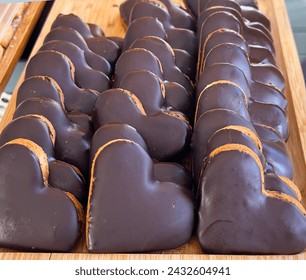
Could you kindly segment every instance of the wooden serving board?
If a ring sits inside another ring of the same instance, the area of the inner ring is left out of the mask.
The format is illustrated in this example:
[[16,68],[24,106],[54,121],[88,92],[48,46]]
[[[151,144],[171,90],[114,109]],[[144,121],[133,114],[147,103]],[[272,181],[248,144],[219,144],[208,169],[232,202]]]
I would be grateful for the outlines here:
[[0,62],[0,93],[3,91],[18,61],[22,54],[36,24],[46,2],[42,1],[43,2],[33,2],[28,4],[24,11],[20,22],[14,33],[12,38]]
[[[302,193],[303,199],[303,205],[306,206],[306,166],[305,162],[306,148],[306,95],[303,77],[286,9],[284,0],[258,0],[260,8],[271,20],[273,36],[277,54],[277,61],[285,77],[287,84],[286,94],[288,99],[289,113],[289,118],[291,134],[288,146],[293,160],[295,172],[295,182],[299,187]],[[178,260],[185,259],[197,260],[204,259],[286,259],[290,260],[301,259],[306,259],[306,252],[297,255],[287,256],[248,256],[226,255],[208,255],[201,252],[198,242],[193,238],[189,243],[177,249],[151,254],[92,254],[86,253],[85,243],[82,239],[73,253],[60,254],[58,253],[26,253],[12,252],[8,250],[0,249],[0,259],[101,259],[116,260],[129,259],[151,260],[164,259],[174,259]],[[101,26],[107,35],[118,36],[124,36],[124,27],[121,20],[118,7],[123,0],[88,0],[84,1],[76,0],[65,0],[67,1],[56,0],[39,38],[33,50],[33,54],[37,52],[50,28],[51,24],[59,13],[74,13],[81,17],[84,21],[95,23]],[[11,119],[15,109],[16,89],[3,120],[0,124],[0,132]],[[22,80],[22,76],[16,88],[17,89]],[[181,0],[175,1],[181,4]]]

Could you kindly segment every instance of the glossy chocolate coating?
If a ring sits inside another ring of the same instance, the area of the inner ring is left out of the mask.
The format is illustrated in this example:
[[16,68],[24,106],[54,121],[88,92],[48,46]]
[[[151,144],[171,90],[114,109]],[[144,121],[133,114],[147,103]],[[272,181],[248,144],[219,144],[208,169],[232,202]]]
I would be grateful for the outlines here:
[[187,89],[191,93],[193,93],[194,89],[191,83],[176,65],[173,51],[170,46],[163,40],[157,37],[145,37],[138,39],[131,45],[130,49],[137,48],[143,48],[148,50],[152,52],[159,60],[162,66],[164,80],[171,82],[175,82],[181,85]]
[[256,8],[249,6],[241,6],[241,12],[242,16],[250,22],[258,22],[262,24],[269,30],[271,30],[271,24],[269,19],[262,13]]
[[251,47],[250,45],[250,50],[249,54],[250,62],[253,63],[257,64],[261,63],[266,64],[276,65],[276,61],[274,56],[272,52],[268,49],[264,47],[252,45]]
[[35,76],[24,80],[18,89],[16,103],[16,107],[25,100],[36,97],[43,97],[52,99],[61,105],[64,100],[61,100],[61,97],[59,91],[59,87],[56,82],[52,78],[44,76]]
[[[193,18],[188,12],[174,4],[172,1],[166,0],[158,0],[166,6],[169,13],[171,17],[171,22],[175,27],[180,28],[189,29],[193,30],[195,27],[195,23]],[[120,15],[127,26],[130,22],[130,18],[131,12],[135,4],[142,1],[136,0],[127,0],[120,5]],[[153,1],[151,2],[155,2],[157,1]]]
[[70,59],[74,66],[75,72],[75,81],[78,87],[83,88],[87,88],[95,90],[100,92],[108,89],[110,85],[110,81],[108,77],[110,74],[110,68],[108,73],[103,73],[99,71],[92,69],[88,64],[84,55],[84,51],[77,46],[72,43],[65,41],[58,40],[56,41],[52,41],[45,44],[41,47],[39,51],[44,51],[51,50],[59,52],[65,55]]
[[[95,101],[97,97],[97,92],[89,89],[82,89],[76,86],[72,72],[71,65],[68,59],[62,54],[57,52],[51,51],[44,51],[38,53],[31,58],[28,64],[26,69],[25,78],[29,78],[37,75],[48,76],[52,78],[57,82],[61,89],[64,95],[65,100],[65,106],[68,111],[78,111],[83,112],[90,115]],[[104,88],[107,89],[108,85]]]
[[275,105],[256,102],[254,101],[255,102],[250,102],[249,107],[249,112],[251,120],[253,124],[261,124],[272,127],[273,128],[278,132],[285,141],[287,141],[289,137],[289,133],[288,120],[285,111],[279,107]]
[[236,66],[231,64],[225,63],[215,64],[210,66],[206,68],[200,76],[196,92],[197,92],[197,98],[202,91],[210,84],[217,81],[221,80],[226,81],[230,81],[238,85],[249,98],[250,94],[249,84],[243,71]]
[[179,49],[173,49],[175,56],[175,62],[176,64],[183,73],[193,81],[195,80],[196,70],[196,59],[187,52],[183,50]]
[[[186,188],[172,183],[155,181],[153,177],[153,161],[141,147],[133,142],[119,141],[106,146],[97,156],[93,168],[92,174],[95,179],[92,183],[90,190],[87,226],[87,247],[90,252],[145,252],[175,248],[187,242],[191,238],[194,216],[194,208],[191,193]],[[121,169],[118,174],[118,165]]]
[[81,36],[85,39],[88,46],[93,52],[101,56],[105,57],[108,62],[113,65],[118,57],[120,51],[118,45],[114,41],[110,40],[104,36],[93,36],[87,24],[82,21],[79,17],[73,14],[63,15],[59,14],[53,23],[51,29],[54,29],[60,27],[66,27],[71,28],[79,32]]
[[277,175],[286,177],[292,180],[294,173],[293,166],[291,158],[284,141],[280,135],[272,128],[260,125],[254,125],[255,128],[262,143],[263,149],[263,153],[265,157],[268,164],[272,167],[274,171]]
[[203,164],[204,159],[207,155],[207,145],[210,137],[218,130],[228,125],[241,126],[248,128],[256,134],[256,132],[252,124],[233,111],[222,109],[214,109],[216,110],[211,110],[203,114],[202,115],[195,124],[193,132],[191,145],[193,150],[193,169],[195,184],[197,184]]
[[68,118],[72,123],[76,124],[82,128],[88,131],[93,132],[93,130],[92,117],[86,114],[82,113],[78,111],[73,111],[69,112],[66,112],[66,114]]
[[216,83],[202,91],[198,99],[197,103],[195,121],[196,122],[202,114],[210,110],[215,109],[226,109],[231,110],[235,112],[250,122],[250,119],[247,107],[247,98],[240,88],[233,84],[227,83]]
[[165,160],[180,155],[188,145],[191,131],[190,127],[182,118],[178,117],[177,112],[175,115],[162,111],[153,116],[148,116],[143,113],[135,102],[137,102],[130,93],[120,89],[111,89],[100,94],[97,100],[93,114],[93,120],[96,129],[103,125],[110,123],[125,123],[134,127],[140,134],[142,136],[148,147],[150,156],[158,160]]
[[0,204],[1,230],[0,241],[1,247],[5,247],[13,249],[31,251],[56,251],[65,252],[71,250],[80,236],[81,230],[81,225],[78,216],[78,212],[74,204],[67,196],[64,192],[58,189],[46,187],[43,180],[41,168],[35,154],[23,145],[11,144],[0,147],[0,175],[1,179],[0,186],[1,193]]
[[101,27],[97,25],[92,23],[87,23],[88,26],[92,35],[96,37],[102,36],[106,36],[105,35],[104,31],[100,28]]
[[134,94],[141,102],[147,115],[154,115],[161,111],[161,109],[164,105],[165,102],[162,90],[165,90],[161,87],[163,86],[162,82],[158,76],[149,71],[145,70],[135,71],[127,73],[120,82],[119,87],[120,88],[127,90]]
[[92,68],[102,72],[107,73],[111,68],[110,64],[107,59],[103,56],[97,54],[90,49],[85,40],[77,31],[71,28],[65,27],[57,27],[57,28],[50,30],[50,31],[46,36],[44,40],[44,44],[51,41],[58,40],[67,41],[72,43],[76,45],[84,51],[84,54],[87,62]]
[[54,159],[54,145],[50,136],[50,131],[48,125],[38,116],[33,116],[29,115],[20,117],[10,122],[1,133],[0,138],[0,147],[8,142],[19,138],[31,140],[32,141],[41,147],[47,156],[49,164],[49,182],[50,186],[55,187],[73,194],[83,205],[85,205],[87,192],[86,189],[85,184],[80,176],[70,164]]
[[37,114],[46,117],[53,125],[56,133],[55,156],[58,159],[71,164],[79,168],[84,176],[87,177],[89,150],[90,146],[91,132],[83,129],[77,125],[70,122],[61,106],[53,100],[46,98],[32,98],[23,102],[17,107],[13,117],[14,119],[18,117],[30,114]]
[[114,82],[113,87],[118,87],[123,79],[129,72],[141,70],[146,70],[151,72],[156,75],[163,80],[163,75],[161,66],[160,62],[156,56],[151,52],[147,50],[143,49],[131,49],[124,52],[119,58],[116,64],[114,76]]
[[200,184],[202,195],[199,213],[198,238],[204,252],[209,253],[231,254],[235,253],[240,254],[248,253],[255,254],[294,254],[303,251],[306,245],[306,222],[305,215],[294,204],[274,196],[268,197],[262,193],[262,171],[260,167],[253,157],[246,153],[236,150],[220,152],[208,161]]

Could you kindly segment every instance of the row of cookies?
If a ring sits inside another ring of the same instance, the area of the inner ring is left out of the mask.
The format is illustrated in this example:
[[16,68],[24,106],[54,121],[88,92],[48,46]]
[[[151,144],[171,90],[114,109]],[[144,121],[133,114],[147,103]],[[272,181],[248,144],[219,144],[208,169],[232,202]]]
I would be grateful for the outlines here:
[[120,52],[120,38],[106,38],[101,29],[94,25],[88,25],[75,15],[59,15],[55,20],[41,48],[29,61],[26,68],[25,79],[18,90],[15,111],[12,120],[1,133],[0,142],[1,168],[0,166],[1,182],[1,231],[6,233],[1,235],[0,246],[23,250],[46,251],[70,251],[84,230],[85,217],[83,208],[86,208],[88,193],[88,173],[89,153],[92,135],[92,124],[91,115],[95,100],[100,92],[110,87],[110,82],[113,67]]
[[[250,27],[240,12],[241,8],[235,1],[227,0],[208,1],[211,5],[203,12],[208,16],[201,26],[198,68],[197,107],[194,130],[192,138],[194,176],[198,186],[199,219],[197,233],[202,249],[207,253],[242,254],[291,254],[303,251],[306,247],[306,211],[301,203],[301,192],[288,177],[292,177],[292,168],[284,141],[288,139],[288,127],[286,115],[286,100],[283,94],[285,83],[278,69],[265,58],[274,56],[274,48],[271,40],[259,20]],[[250,47],[259,49],[261,61],[251,63],[249,53]],[[213,3],[217,3],[217,12],[213,12],[214,8]],[[274,143],[278,141],[280,149]],[[223,7],[218,6],[222,2]],[[205,47],[209,45],[211,49]]]
[[[194,207],[192,191],[192,181],[186,169],[174,162],[164,162],[181,158],[188,150],[191,134],[191,127],[187,118],[192,116],[194,88],[192,81],[184,67],[179,67],[176,60],[176,53],[180,53],[183,60],[194,64],[196,51],[181,43],[191,36],[195,43],[195,33],[190,29],[174,27],[175,15],[180,15],[184,22],[188,22],[191,18],[189,14],[182,10],[175,11],[175,6],[169,1],[155,1],[125,1],[120,8],[122,17],[129,24],[123,44],[123,51],[115,66],[112,89],[102,92],[95,103],[93,114],[93,120],[96,131],[93,137],[91,148],[91,177],[87,212],[86,237],[87,249],[91,252],[142,252],[163,250],[175,248],[188,242],[193,232],[194,222]],[[178,38],[167,35],[177,32]]]

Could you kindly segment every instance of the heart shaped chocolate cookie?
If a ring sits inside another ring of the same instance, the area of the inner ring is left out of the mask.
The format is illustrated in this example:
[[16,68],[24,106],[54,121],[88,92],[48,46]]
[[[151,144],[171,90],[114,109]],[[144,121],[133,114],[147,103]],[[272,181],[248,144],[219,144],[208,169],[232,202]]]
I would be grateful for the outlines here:
[[86,234],[87,247],[90,252],[141,252],[163,250],[177,247],[187,242],[191,238],[194,217],[193,213],[194,208],[190,191],[173,183],[158,182],[153,179],[152,160],[138,144],[127,140],[118,140],[109,143],[99,149],[96,155],[92,166]]
[[1,193],[0,202],[0,246],[14,249],[32,251],[59,251],[63,252],[71,250],[80,236],[82,224],[84,220],[84,215],[81,206],[73,196],[58,189],[48,187],[48,165],[46,156],[41,148],[37,145],[29,140],[22,139],[11,141],[0,148],[0,189]]

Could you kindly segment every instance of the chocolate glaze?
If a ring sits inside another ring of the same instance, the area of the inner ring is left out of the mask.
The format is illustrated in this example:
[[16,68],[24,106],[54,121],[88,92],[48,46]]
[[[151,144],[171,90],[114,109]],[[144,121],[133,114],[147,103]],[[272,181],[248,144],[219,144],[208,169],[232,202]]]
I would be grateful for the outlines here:
[[195,121],[196,122],[202,114],[212,109],[226,109],[231,110],[235,112],[240,115],[247,120],[250,121],[250,118],[247,107],[247,98],[240,88],[234,84],[226,83],[216,83],[203,90],[199,96],[197,103]]
[[170,82],[174,82],[178,83],[187,89],[191,94],[195,90],[192,84],[181,71],[176,65],[175,60],[174,54],[172,48],[163,40],[157,37],[145,37],[138,39],[131,45],[130,49],[138,48],[142,48],[146,49],[150,51],[158,58],[162,65],[163,75],[164,79]]
[[[187,242],[191,238],[194,218],[191,192],[185,188],[173,183],[155,181],[153,177],[153,161],[141,147],[133,142],[129,142],[119,141],[108,145],[96,156],[91,175],[96,179],[91,181],[87,227],[87,247],[90,252],[143,252],[175,248]],[[116,170],[120,166],[120,173]]]
[[106,59],[105,57],[97,54],[92,51],[87,44],[84,38],[75,30],[71,28],[63,27],[57,27],[57,28],[50,30],[50,31],[46,36],[44,40],[44,44],[51,41],[58,40],[67,41],[72,43],[76,45],[84,51],[84,54],[87,62],[92,68],[102,72],[107,73],[111,68],[110,64]]
[[91,34],[96,37],[102,36],[106,36],[105,35],[104,31],[100,28],[101,27],[97,25],[92,23],[87,23],[87,24],[90,29]]
[[175,62],[179,69],[188,77],[193,81],[195,80],[196,70],[196,59],[193,57],[187,52],[183,50],[179,49],[173,49],[175,56]]
[[244,18],[250,22],[258,22],[262,24],[269,30],[271,30],[271,24],[269,19],[262,13],[256,8],[249,6],[241,6],[241,13]]
[[0,175],[1,179],[0,186],[1,193],[0,204],[0,213],[1,221],[0,226],[2,234],[0,236],[0,246],[13,249],[31,251],[54,251],[65,252],[71,250],[80,236],[81,230],[81,224],[78,217],[78,212],[74,204],[63,191],[55,188],[49,188],[45,186],[40,165],[36,156],[31,150],[22,145],[16,144],[11,144],[0,147]]
[[293,166],[291,158],[288,151],[285,143],[282,138],[275,130],[270,127],[268,127],[261,125],[254,125],[255,128],[261,140],[263,148],[263,153],[265,157],[268,164],[272,167],[274,171],[277,175],[286,177],[292,180],[294,173]]
[[[92,140],[91,149],[91,163],[99,148],[100,148],[109,142],[114,140],[123,139],[129,140],[134,142],[141,146],[146,152],[148,151],[147,146],[143,139],[137,131],[132,127],[128,125],[120,123],[113,123],[111,124],[107,124],[99,128],[95,133]],[[153,169],[154,177],[156,181],[165,182],[172,182],[181,186],[184,186],[191,189],[192,185],[192,180],[191,175],[185,168],[180,165],[176,163],[157,162],[153,164]]]
[[249,58],[251,63],[255,63],[259,64],[260,63],[267,64],[276,65],[276,61],[274,56],[272,52],[269,49],[265,48],[266,47],[251,45],[253,46],[250,46]]
[[110,68],[108,73],[103,73],[99,71],[92,69],[88,64],[84,55],[84,51],[77,46],[72,43],[65,41],[55,40],[57,41],[51,41],[45,44],[41,47],[39,51],[44,51],[51,50],[59,52],[63,54],[69,58],[74,65],[75,73],[75,83],[81,88],[86,88],[93,89],[100,92],[110,87],[110,81],[108,77],[111,73]]
[[[48,76],[52,78],[57,82],[61,89],[64,95],[65,99],[65,106],[68,111],[79,111],[87,114],[91,114],[94,103],[97,97],[97,92],[89,89],[82,89],[76,86],[72,72],[71,64],[67,57],[62,54],[58,52],[52,51],[42,51],[33,56],[30,60],[28,64],[26,69],[25,78],[27,78],[39,75]],[[105,85],[106,90],[110,85]]]
[[211,65],[206,68],[200,76],[196,92],[197,92],[197,98],[202,91],[210,84],[216,82],[220,80],[226,81],[230,81],[238,85],[249,98],[250,94],[249,84],[243,71],[236,66],[231,64],[225,63],[219,63],[217,64]]
[[298,207],[302,207],[298,202],[289,196],[285,198],[276,198],[274,193],[269,193],[269,197],[262,192],[262,184],[267,184],[260,179],[264,177],[261,168],[252,156],[242,151],[234,150],[221,152],[208,160],[200,183],[202,195],[199,213],[198,238],[204,252],[209,253],[231,254],[235,253],[242,254],[246,253],[257,254],[294,254],[303,251],[306,245],[306,222],[305,215]]
[[77,125],[70,122],[62,108],[58,103],[53,100],[46,98],[33,98],[24,101],[17,107],[13,117],[14,119],[21,116],[32,114],[37,114],[46,117],[53,125],[56,133],[55,154],[56,158],[71,164],[79,168],[84,176],[87,177],[88,165],[88,160],[91,136],[91,132],[83,129]]
[[158,59],[153,53],[147,50],[143,49],[131,49],[124,52],[119,58],[116,64],[114,76],[114,82],[113,87],[117,87],[120,85],[121,81],[129,72],[141,70],[145,70],[149,71],[153,73],[163,80],[163,74],[160,61]]
[[195,184],[197,184],[203,164],[204,159],[207,155],[207,144],[211,136],[218,130],[228,125],[241,126],[248,128],[256,134],[256,132],[252,124],[236,113],[232,111],[223,109],[214,109],[216,110],[211,110],[201,115],[201,116],[195,124],[193,132],[191,144],[193,151],[193,169]]
[[[195,23],[193,18],[188,12],[174,4],[172,1],[166,0],[159,0],[158,2],[156,1],[147,1],[150,2],[156,3],[160,2],[163,3],[166,7],[171,17],[171,22],[174,26],[178,28],[182,28],[194,30],[195,28]],[[142,1],[136,0],[127,0],[120,5],[120,15],[127,26],[130,22],[130,18],[131,12],[135,4]]]
[[92,117],[86,114],[82,113],[78,111],[72,111],[70,112],[66,112],[66,114],[69,119],[72,123],[76,124],[82,128],[89,131],[89,132],[93,132],[93,128]]
[[141,135],[147,144],[150,156],[158,160],[165,160],[181,154],[187,146],[189,141],[191,130],[188,124],[176,112],[175,114],[161,111],[154,116],[148,116],[138,107],[140,106],[131,93],[118,88],[119,89],[111,89],[100,94],[97,100],[93,114],[93,119],[95,127],[96,128],[109,123],[124,123],[133,126]]
[[251,101],[249,105],[249,112],[252,123],[257,124],[261,124],[272,127],[273,128],[278,132],[285,141],[287,141],[289,137],[289,133],[288,120],[285,111],[278,106],[272,104],[258,103],[260,102]]
[[207,67],[213,64],[220,63],[227,63],[232,64],[240,68],[244,73],[250,85],[255,82],[260,82],[267,85],[278,89],[283,92],[285,88],[285,82],[283,76],[276,66],[272,65],[258,64],[254,64],[250,65],[248,56],[246,52],[241,48],[237,45],[230,43],[225,43],[216,46],[208,52],[205,59],[203,67]]
[[60,90],[58,85],[55,80],[49,77],[43,76],[35,76],[24,80],[18,89],[16,101],[16,107],[25,100],[35,97],[44,97],[52,99],[58,103],[64,105],[63,102],[63,97],[62,95],[62,100],[59,91]]
[[120,88],[127,90],[134,94],[141,102],[147,115],[154,115],[161,111],[161,108],[164,106],[165,100],[163,95],[165,95],[163,84],[159,77],[149,71],[145,70],[133,71],[126,74],[120,82],[119,87]]

